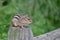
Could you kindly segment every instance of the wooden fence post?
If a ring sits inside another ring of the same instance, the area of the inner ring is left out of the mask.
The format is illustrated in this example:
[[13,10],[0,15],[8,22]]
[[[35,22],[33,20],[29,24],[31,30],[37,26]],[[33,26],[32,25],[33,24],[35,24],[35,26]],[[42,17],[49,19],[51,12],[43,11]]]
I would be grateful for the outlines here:
[[8,33],[8,40],[33,40],[33,36],[31,28],[28,27],[24,28],[14,27],[10,27]]
[[53,31],[49,32],[45,34],[34,37],[34,40],[60,40],[60,28],[58,29],[57,29]]

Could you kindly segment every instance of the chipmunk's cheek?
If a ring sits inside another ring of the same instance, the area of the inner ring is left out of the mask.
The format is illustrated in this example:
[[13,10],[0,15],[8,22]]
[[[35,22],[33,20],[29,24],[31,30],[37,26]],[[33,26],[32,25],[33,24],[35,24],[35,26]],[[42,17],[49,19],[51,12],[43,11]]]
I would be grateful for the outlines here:
[[32,23],[31,19],[30,22],[31,23]]
[[32,23],[30,22],[26,23],[28,24]]

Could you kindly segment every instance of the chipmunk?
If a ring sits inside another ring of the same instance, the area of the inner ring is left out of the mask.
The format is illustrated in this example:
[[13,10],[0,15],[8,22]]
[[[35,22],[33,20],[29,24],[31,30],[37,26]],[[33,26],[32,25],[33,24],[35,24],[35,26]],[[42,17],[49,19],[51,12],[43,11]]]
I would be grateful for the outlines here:
[[23,16],[19,14],[18,14],[14,16],[12,20],[12,26],[17,27],[21,27],[22,28],[27,25],[33,22],[32,21],[29,17],[30,16],[26,15]]

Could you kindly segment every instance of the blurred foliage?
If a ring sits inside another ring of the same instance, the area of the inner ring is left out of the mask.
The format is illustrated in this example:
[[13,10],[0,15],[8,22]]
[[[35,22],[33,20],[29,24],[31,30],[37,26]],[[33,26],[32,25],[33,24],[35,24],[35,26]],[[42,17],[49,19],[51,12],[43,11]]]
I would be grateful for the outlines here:
[[34,35],[35,36],[46,33],[55,29],[60,28],[60,0],[0,0],[0,40],[4,40],[2,39],[7,40],[7,35],[9,28],[9,27],[11,23],[12,16],[16,14],[17,13],[24,14],[22,15],[26,14],[29,14],[31,17],[33,21],[34,22],[30,25],[28,26],[32,27],[32,28]]

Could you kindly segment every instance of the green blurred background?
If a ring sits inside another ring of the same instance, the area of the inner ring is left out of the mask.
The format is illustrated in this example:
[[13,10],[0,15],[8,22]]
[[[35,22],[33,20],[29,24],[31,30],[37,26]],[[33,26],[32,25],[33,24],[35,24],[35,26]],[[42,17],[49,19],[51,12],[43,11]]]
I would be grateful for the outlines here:
[[11,22],[11,20],[14,14],[15,15],[17,13],[24,14],[22,15],[29,14],[32,20],[33,20],[32,24],[29,25],[32,29],[34,36],[36,36],[49,32],[58,28],[60,28],[60,0],[0,0],[0,40],[7,40],[7,35]]

